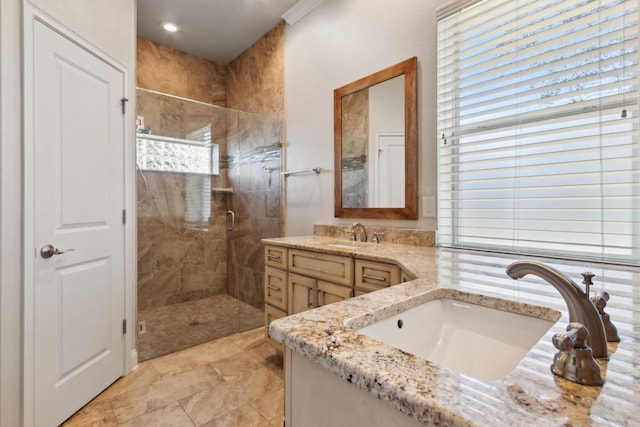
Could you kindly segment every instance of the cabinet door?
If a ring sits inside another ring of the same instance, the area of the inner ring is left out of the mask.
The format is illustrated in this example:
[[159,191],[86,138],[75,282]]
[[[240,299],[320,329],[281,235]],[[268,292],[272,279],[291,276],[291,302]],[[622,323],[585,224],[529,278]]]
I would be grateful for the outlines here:
[[286,272],[284,271],[269,267],[265,267],[265,303],[271,305],[284,311],[287,311],[287,287]]
[[378,290],[390,286],[394,285],[399,283],[399,268],[394,265],[368,261],[358,259],[355,263],[355,287],[360,290],[367,292]]
[[288,274],[288,296],[289,300],[288,309],[288,314],[295,314],[307,310],[316,306],[315,290],[316,280],[311,278],[291,273]]
[[288,314],[283,311],[271,306],[267,304],[265,306],[265,337],[268,343],[272,345],[277,349],[283,352],[283,345],[273,340],[269,335],[269,326],[272,321],[286,316]]
[[413,280],[415,280],[415,277],[411,274],[403,270],[401,270],[400,275],[400,279],[399,283],[404,283]]
[[343,301],[352,297],[353,295],[353,290],[351,287],[347,287],[327,282],[321,281],[317,281],[317,305],[320,306],[330,304],[334,302]]

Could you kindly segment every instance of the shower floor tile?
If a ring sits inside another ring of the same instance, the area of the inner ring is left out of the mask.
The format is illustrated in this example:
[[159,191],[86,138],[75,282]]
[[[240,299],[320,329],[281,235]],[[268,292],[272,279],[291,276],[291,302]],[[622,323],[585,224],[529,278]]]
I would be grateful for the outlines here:
[[264,327],[233,335],[140,363],[136,370],[117,381],[63,424],[64,427],[106,426],[123,426],[154,427],[163,425],[172,426],[232,426],[245,427],[250,426],[279,427],[283,426],[284,406],[284,388],[282,358],[264,339]]
[[138,321],[146,321],[146,333],[138,336],[138,360],[143,361],[178,351],[183,349],[264,325],[264,312],[227,294],[221,294],[202,299],[139,311],[138,316]]

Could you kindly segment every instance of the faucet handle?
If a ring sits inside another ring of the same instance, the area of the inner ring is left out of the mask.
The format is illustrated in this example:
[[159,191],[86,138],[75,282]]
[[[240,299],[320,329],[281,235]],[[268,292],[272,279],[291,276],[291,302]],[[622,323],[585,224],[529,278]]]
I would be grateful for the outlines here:
[[619,342],[620,338],[618,334],[617,329],[611,320],[609,314],[605,313],[604,310],[606,306],[609,299],[609,294],[606,292],[601,292],[600,294],[595,296],[591,297],[591,301],[598,311],[602,321],[604,328],[606,338],[608,342]]
[[349,231],[345,230],[344,232],[345,234],[349,234],[349,241],[354,241],[356,240],[355,235],[355,231]]
[[559,333],[554,335],[552,340],[554,345],[559,351],[555,355],[552,363],[550,367],[552,373],[573,382],[584,385],[601,385],[605,382],[601,375],[600,367],[593,357],[591,348],[587,345],[585,345],[585,341],[588,337],[589,333],[586,327],[580,323],[572,322],[566,328],[567,333]]
[[582,284],[585,284],[586,291],[586,295],[589,296],[590,290],[590,286],[594,284],[593,283],[592,279],[595,275],[594,273],[590,272],[584,272],[580,274],[584,277],[583,278]]
[[553,336],[552,341],[554,346],[559,350],[565,352],[577,347],[581,348],[585,346],[585,342],[589,335],[588,329],[583,325],[577,322],[573,322],[568,324],[566,329],[567,333],[558,333]]
[[383,232],[373,232],[371,242],[374,243],[379,243],[379,239],[378,236],[383,236],[386,234]]
[[602,292],[598,295],[593,296],[592,295],[591,300],[597,309],[600,315],[606,314],[604,312],[604,308],[605,308],[609,299],[610,298],[608,293],[606,292]]

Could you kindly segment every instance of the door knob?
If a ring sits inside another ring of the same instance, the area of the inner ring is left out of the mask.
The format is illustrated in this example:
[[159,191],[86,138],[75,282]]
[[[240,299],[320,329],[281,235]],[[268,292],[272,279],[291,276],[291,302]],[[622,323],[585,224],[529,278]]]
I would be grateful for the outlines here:
[[58,255],[63,254],[70,251],[72,251],[75,249],[68,249],[61,251],[57,248],[56,248],[52,245],[48,244],[46,245],[45,245],[41,248],[40,253],[43,258],[50,258],[55,255]]

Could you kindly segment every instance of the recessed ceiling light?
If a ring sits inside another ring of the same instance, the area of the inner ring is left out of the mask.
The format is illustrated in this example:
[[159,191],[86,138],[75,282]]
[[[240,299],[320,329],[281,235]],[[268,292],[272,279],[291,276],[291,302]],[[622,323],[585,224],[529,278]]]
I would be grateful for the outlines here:
[[162,23],[162,27],[165,31],[172,32],[178,32],[180,29],[180,27],[176,24],[172,22],[167,21]]

